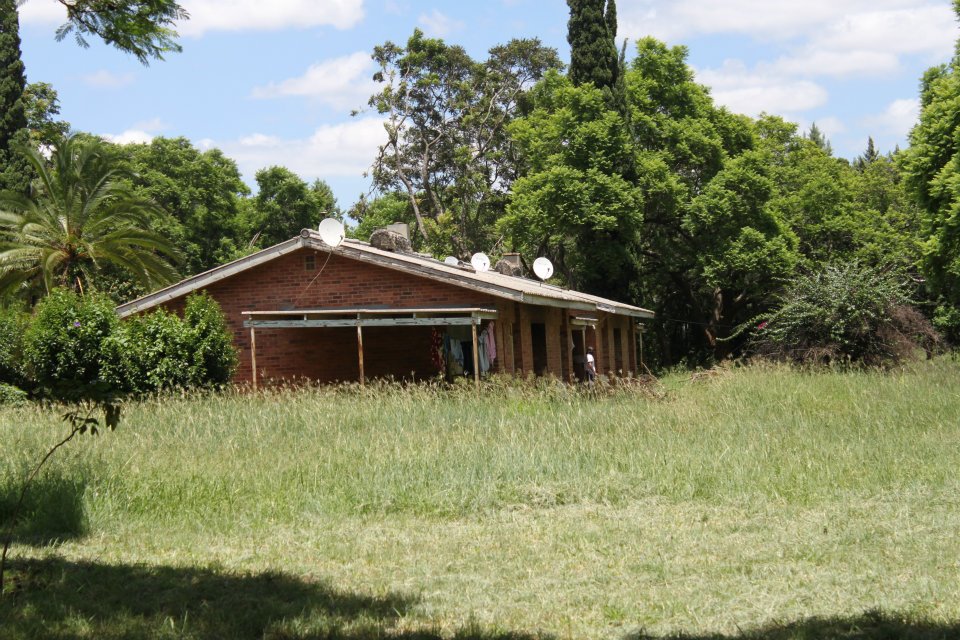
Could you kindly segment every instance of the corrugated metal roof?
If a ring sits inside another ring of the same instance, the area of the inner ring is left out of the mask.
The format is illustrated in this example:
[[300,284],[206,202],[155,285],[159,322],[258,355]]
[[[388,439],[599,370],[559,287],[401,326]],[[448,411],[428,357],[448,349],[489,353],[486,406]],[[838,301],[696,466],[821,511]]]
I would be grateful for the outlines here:
[[646,309],[529,279],[501,274],[495,271],[477,272],[471,267],[453,266],[422,254],[385,251],[358,240],[347,239],[336,249],[324,244],[315,230],[304,230],[300,236],[251,255],[189,278],[171,286],[118,307],[121,317],[140,312],[207,286],[302,247],[307,247],[362,261],[478,291],[499,297],[536,305],[564,307],[587,311],[600,311],[642,318],[652,318],[654,313]]

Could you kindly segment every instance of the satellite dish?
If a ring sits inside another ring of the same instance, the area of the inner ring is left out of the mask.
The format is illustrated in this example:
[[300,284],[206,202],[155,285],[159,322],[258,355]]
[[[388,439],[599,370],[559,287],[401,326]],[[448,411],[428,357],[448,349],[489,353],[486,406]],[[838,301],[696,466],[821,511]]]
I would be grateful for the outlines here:
[[449,256],[445,258],[443,262],[447,265],[452,266],[457,266],[459,265],[459,261],[456,257],[450,256]]
[[554,269],[550,260],[544,257],[539,257],[534,261],[533,266],[534,273],[542,280],[546,280],[552,276]]
[[343,223],[333,218],[326,218],[319,223],[318,231],[321,239],[324,243],[332,248],[336,248],[341,244],[345,237],[345,231]]
[[471,258],[471,263],[476,272],[485,272],[489,270],[490,266],[490,259],[485,253],[475,253]]

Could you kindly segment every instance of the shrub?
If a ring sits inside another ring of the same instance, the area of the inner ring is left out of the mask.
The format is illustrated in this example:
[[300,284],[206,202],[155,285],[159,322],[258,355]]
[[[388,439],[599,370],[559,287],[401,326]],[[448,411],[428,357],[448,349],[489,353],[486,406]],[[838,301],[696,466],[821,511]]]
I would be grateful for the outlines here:
[[27,393],[21,389],[12,385],[0,383],[0,406],[19,406],[27,403],[28,397]]
[[800,362],[844,362],[874,364],[897,361],[910,357],[921,347],[930,352],[939,341],[939,336],[926,318],[910,305],[910,299],[904,280],[898,274],[852,263],[844,266],[830,266],[819,272],[799,277],[781,298],[780,306],[757,326],[752,343],[754,350],[763,355]]
[[41,396],[70,401],[103,399],[117,390],[101,376],[105,343],[117,328],[118,320],[112,302],[106,298],[90,294],[82,296],[66,289],[57,289],[38,304],[31,322],[24,335],[23,344],[23,361],[26,374]]
[[128,393],[140,394],[190,386],[191,378],[192,343],[189,329],[181,319],[162,309],[151,313],[131,318],[123,322],[107,342],[104,349],[108,354],[105,377]]
[[0,384],[19,386],[25,386],[24,374],[22,360],[22,347],[23,335],[28,323],[29,315],[13,309],[0,309]]
[[187,299],[184,316],[185,323],[190,327],[193,359],[191,370],[191,382],[198,386],[228,383],[232,377],[237,364],[237,355],[233,343],[233,337],[222,311],[217,302],[205,292],[190,295]]
[[188,297],[183,319],[163,309],[125,320],[107,342],[105,349],[110,355],[106,359],[106,378],[129,393],[142,394],[178,388],[204,387],[229,382],[236,364],[236,354],[225,318],[216,302],[206,294],[195,294]]

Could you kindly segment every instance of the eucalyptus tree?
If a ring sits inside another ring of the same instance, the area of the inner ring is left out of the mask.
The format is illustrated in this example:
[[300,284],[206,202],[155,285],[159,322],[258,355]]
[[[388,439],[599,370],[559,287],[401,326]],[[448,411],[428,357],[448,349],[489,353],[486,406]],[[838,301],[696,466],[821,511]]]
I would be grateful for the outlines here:
[[31,146],[52,148],[70,133],[70,123],[55,118],[60,114],[60,105],[58,93],[51,84],[42,82],[28,84],[24,91],[24,103]]
[[158,214],[158,205],[135,195],[111,154],[106,152],[102,143],[95,138],[67,138],[54,148],[49,162],[35,149],[27,149],[25,153],[32,168],[39,177],[29,196],[8,191],[0,195],[0,290],[16,289],[26,284],[41,282],[47,292],[60,285],[80,291],[96,287],[99,270],[108,265],[121,269],[147,289],[176,280],[177,272],[171,262],[179,256],[173,244],[147,227],[149,219]]
[[502,212],[511,186],[517,175],[517,155],[505,130],[528,89],[548,70],[562,67],[555,50],[543,46],[538,40],[517,40],[492,48],[486,62],[476,62],[460,47],[429,38],[416,29],[404,47],[388,42],[375,48],[373,57],[379,69],[373,78],[383,86],[367,103],[385,118],[386,142],[380,146],[372,168],[375,187],[384,192],[400,191],[406,194],[412,210],[417,232],[435,252],[451,251],[462,254],[493,242],[492,226]]

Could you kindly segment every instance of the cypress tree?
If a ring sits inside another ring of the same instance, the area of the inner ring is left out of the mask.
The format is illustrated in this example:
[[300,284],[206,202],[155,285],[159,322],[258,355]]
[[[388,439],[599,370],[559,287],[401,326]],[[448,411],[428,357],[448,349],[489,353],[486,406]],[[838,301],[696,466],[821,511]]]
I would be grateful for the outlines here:
[[18,18],[16,0],[0,0],[0,190],[7,189],[24,193],[29,189],[30,173],[26,158],[19,152],[18,147],[25,146],[30,142],[23,96],[26,82],[24,67],[21,56]]
[[612,90],[616,85],[619,72],[619,57],[615,41],[616,35],[616,9],[614,0],[567,0],[570,11],[570,18],[568,24],[568,42],[571,47],[571,59],[569,77],[576,86],[590,82],[600,89],[608,88]]

